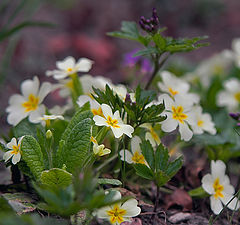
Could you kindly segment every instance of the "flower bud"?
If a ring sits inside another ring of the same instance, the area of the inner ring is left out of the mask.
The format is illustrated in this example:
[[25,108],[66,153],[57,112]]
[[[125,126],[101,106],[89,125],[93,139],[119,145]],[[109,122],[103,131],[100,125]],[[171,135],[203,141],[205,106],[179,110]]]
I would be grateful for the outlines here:
[[46,135],[47,140],[48,139],[52,138],[52,134],[53,135],[51,131],[52,130],[47,130]]

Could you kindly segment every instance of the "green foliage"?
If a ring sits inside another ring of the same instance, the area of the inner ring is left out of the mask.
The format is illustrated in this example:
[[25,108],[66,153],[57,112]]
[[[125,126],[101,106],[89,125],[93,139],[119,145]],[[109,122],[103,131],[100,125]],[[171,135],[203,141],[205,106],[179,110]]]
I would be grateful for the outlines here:
[[117,94],[114,94],[112,89],[106,84],[106,88],[105,92],[98,89],[94,88],[95,93],[94,98],[101,104],[105,103],[111,107],[114,113],[118,109],[122,117],[124,117],[127,112],[129,122],[127,123],[133,126],[137,127],[144,123],[151,123],[160,122],[166,119],[166,116],[159,116],[165,108],[163,104],[154,105],[147,107],[146,106],[156,99],[156,92],[149,90],[144,90],[139,86],[137,87],[135,95],[136,102],[122,101]]
[[21,143],[21,148],[23,160],[25,161],[27,165],[30,169],[35,178],[35,179],[39,179],[42,171],[44,170],[43,155],[39,144],[34,137],[33,137],[29,135],[25,135]]
[[97,184],[106,185],[104,184],[112,185],[116,185],[117,186],[122,185],[122,182],[120,180],[116,179],[112,179],[102,178],[98,178],[97,182],[99,183]]
[[143,155],[149,166],[149,167],[143,164],[135,164],[134,167],[138,175],[144,178],[155,181],[156,185],[159,187],[165,185],[179,170],[182,166],[183,160],[182,156],[173,161],[169,161],[169,157],[168,150],[164,148],[162,144],[159,145],[155,153],[149,141],[144,141],[142,142],[144,143],[140,144]]
[[121,30],[107,33],[110,36],[131,40],[139,42],[145,46],[145,49],[138,51],[134,56],[161,55],[167,53],[172,54],[180,52],[188,52],[199,48],[204,46],[208,46],[208,43],[197,43],[200,41],[207,39],[208,37],[206,36],[190,38],[183,38],[175,39],[171,37],[166,37],[162,35],[162,32],[166,30],[166,28],[161,28],[155,33],[148,34],[143,35],[139,33],[138,28],[136,23],[134,22],[123,21],[122,23]]
[[205,192],[205,191],[202,187],[202,186],[199,187],[191,190],[187,193],[192,197],[199,198],[203,198],[209,196],[209,194]]
[[12,207],[8,204],[8,202],[4,197],[0,196],[0,212],[3,213],[13,212],[13,211]]
[[9,150],[4,144],[0,142],[0,150],[4,151],[2,152],[7,152]]
[[90,143],[92,119],[92,114],[90,110],[84,112],[86,105],[79,109],[75,114],[69,123],[63,134],[61,139],[59,143],[59,148],[57,152],[56,163],[57,167],[61,168],[63,164],[65,164],[69,172],[73,172],[77,168],[81,168],[87,156],[88,150],[89,152]]
[[14,137],[18,138],[23,136],[26,135],[31,135],[36,138],[37,136],[37,128],[35,124],[29,122],[28,118],[25,118],[14,127],[12,128],[13,130]]
[[42,172],[41,175],[40,180],[42,184],[46,185],[50,188],[54,189],[61,188],[65,188],[69,186],[72,182],[72,174],[62,169],[56,168],[52,168],[54,169],[47,170]]

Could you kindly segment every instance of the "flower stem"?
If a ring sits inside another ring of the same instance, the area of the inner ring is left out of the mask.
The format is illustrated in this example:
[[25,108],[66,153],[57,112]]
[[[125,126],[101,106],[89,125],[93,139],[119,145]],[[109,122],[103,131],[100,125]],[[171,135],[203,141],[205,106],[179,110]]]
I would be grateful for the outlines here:
[[153,224],[153,220],[156,215],[155,212],[157,212],[158,205],[159,201],[160,187],[157,185],[156,184],[157,188],[156,196],[154,208],[153,210],[154,214],[153,213],[151,219],[152,221]]
[[162,55],[157,54],[154,58],[154,69],[152,74],[145,88],[147,90],[150,86],[153,80],[158,72],[167,60],[168,59],[170,55],[169,54],[165,56],[165,57],[159,64],[159,60],[161,56]]

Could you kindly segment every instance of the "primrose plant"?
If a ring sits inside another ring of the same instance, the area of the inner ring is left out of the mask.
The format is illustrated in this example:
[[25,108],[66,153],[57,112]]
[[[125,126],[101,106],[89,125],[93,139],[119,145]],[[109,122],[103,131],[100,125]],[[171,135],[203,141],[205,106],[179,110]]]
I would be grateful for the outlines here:
[[[32,186],[42,198],[43,202],[39,205],[39,209],[65,217],[75,222],[74,216],[80,211],[84,211],[86,215],[85,222],[90,221],[94,215],[101,219],[107,220],[112,224],[120,224],[140,214],[141,210],[136,199],[132,198],[121,198],[121,193],[115,190],[103,190],[104,185],[121,185],[126,182],[128,169],[133,171],[136,175],[153,182],[157,187],[154,211],[158,208],[160,187],[164,186],[181,169],[183,162],[183,156],[171,160],[167,146],[161,143],[162,138],[168,139],[170,131],[175,137],[174,144],[190,141],[194,135],[202,134],[206,131],[212,135],[216,134],[216,129],[209,113],[204,113],[200,105],[200,97],[195,93],[190,92],[190,84],[167,71],[158,72],[167,59],[175,53],[192,51],[208,44],[206,43],[196,43],[207,37],[176,39],[162,35],[166,28],[161,28],[156,10],[154,8],[151,19],[140,18],[140,30],[135,22],[123,22],[120,31],[108,33],[108,35],[139,42],[144,47],[133,56],[147,57],[154,65],[149,80],[144,87],[140,84],[135,87],[113,84],[109,79],[87,75],[78,76],[79,72],[88,73],[93,65],[93,60],[85,58],[77,60],[70,56],[61,61],[56,62],[57,69],[45,72],[47,76],[54,79],[56,83],[44,82],[40,85],[39,78],[27,79],[21,85],[21,94],[12,95],[9,100],[7,121],[12,127],[7,145],[1,144],[1,148],[5,153],[3,158],[7,165],[15,165],[26,176],[32,181]],[[45,96],[59,90],[60,95],[66,99],[67,104],[63,107],[57,106],[51,109],[47,108],[43,103]],[[210,191],[205,184],[206,178],[203,178],[204,187],[209,194],[213,194],[213,186],[219,188],[224,185],[214,180]],[[107,179],[101,176],[106,171],[110,173],[112,177],[120,177],[121,181],[116,179]],[[159,79],[156,83],[157,90],[149,90],[155,78]],[[228,198],[222,202],[227,203]]]

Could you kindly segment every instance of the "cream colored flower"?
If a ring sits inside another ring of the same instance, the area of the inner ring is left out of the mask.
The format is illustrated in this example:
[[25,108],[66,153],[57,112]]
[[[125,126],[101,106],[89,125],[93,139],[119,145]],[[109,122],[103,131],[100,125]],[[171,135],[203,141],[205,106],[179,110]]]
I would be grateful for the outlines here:
[[216,134],[216,130],[215,125],[212,121],[211,115],[207,113],[203,113],[202,110],[203,109],[199,106],[195,106],[192,111],[194,114],[196,119],[196,123],[191,126],[193,130],[194,134],[201,134],[205,131],[209,132],[210,134],[214,135]]
[[167,93],[174,99],[177,95],[183,95],[186,101],[190,101],[194,103],[198,103],[200,99],[198,95],[193,93],[189,93],[190,86],[188,83],[177,77],[173,74],[167,71],[162,71],[161,74],[162,82],[158,82],[158,86],[160,90]]
[[50,71],[46,71],[46,75],[48,76],[52,76],[57,80],[66,78],[67,77],[72,74],[74,74],[78,72],[88,72],[91,68],[93,63],[94,62],[86,58],[80,58],[76,64],[76,62],[74,58],[70,56],[69,56],[62,61],[57,61],[56,64],[57,70]]
[[237,38],[233,40],[232,43],[233,54],[235,62],[235,65],[236,63],[237,67],[240,67],[240,38]]
[[[131,218],[136,216],[140,214],[141,210],[140,207],[136,206],[138,205],[138,203],[136,199],[130,199],[126,201],[121,203],[117,203],[113,205],[107,206],[99,209],[96,214],[98,218],[108,220],[111,224],[118,225],[126,221],[131,221]],[[121,193],[117,191],[114,197],[114,200],[118,200],[121,199]]]
[[196,121],[194,121],[194,115],[191,110],[192,110],[192,102],[188,102],[183,98],[180,95],[175,97],[175,101],[168,95],[166,94],[162,94],[164,95],[160,95],[158,100],[165,103],[165,109],[162,115],[167,115],[167,119],[160,123],[163,125],[161,127],[164,132],[169,132],[173,131],[177,128],[179,128],[179,132],[182,140],[187,141],[188,141],[192,138],[193,134],[192,130],[189,127],[189,125],[193,125]]
[[21,151],[20,146],[21,148],[21,142],[24,136],[23,136],[19,139],[18,143],[16,139],[17,138],[12,138],[10,142],[7,144],[7,148],[12,150],[6,152],[3,156],[3,158],[5,161],[6,163],[12,156],[12,163],[15,164],[19,162],[21,158]]
[[126,150],[121,150],[119,153],[120,156],[122,161],[126,161],[127,163],[132,164],[138,163],[147,165],[147,163],[142,153],[140,146],[141,140],[138,136],[134,136],[131,140],[131,153],[130,151],[125,149]]
[[146,131],[145,138],[145,139],[150,141],[151,145],[154,147],[158,146],[161,142],[161,141],[158,135],[154,129],[151,124],[147,123],[143,124],[140,127],[146,128],[148,131],[147,133]]
[[45,105],[41,104],[43,100],[49,92],[51,92],[52,88],[51,84],[47,82],[42,83],[41,87],[39,89],[39,80],[36,76],[31,80],[25,80],[21,85],[21,91],[23,95],[17,94],[14,95],[10,97],[9,101],[9,105],[6,110],[9,114],[7,118],[8,123],[15,126],[16,125],[23,119],[27,117],[29,117],[29,121],[34,123],[35,119],[36,119],[41,116],[45,113]]
[[120,117],[119,111],[116,111],[113,115],[111,107],[105,104],[102,104],[101,107],[104,117],[98,116],[100,115],[95,115],[93,118],[94,121],[97,126],[105,126],[110,127],[115,137],[118,138],[125,134],[129,137],[131,138],[134,131],[134,128],[131,126],[123,123],[122,119]]
[[83,95],[79,96],[79,97],[77,101],[78,106],[81,107],[87,102],[91,103],[90,104],[90,107],[92,112],[94,116],[97,115],[104,117],[103,116],[102,109],[100,104],[94,99],[90,97],[87,95]]
[[240,82],[238,79],[234,78],[225,81],[223,85],[225,90],[219,92],[217,96],[217,105],[219,106],[223,106],[227,107],[229,111],[233,110],[237,110],[239,106],[240,100]]
[[45,126],[47,125],[48,127],[50,124],[50,120],[54,120],[58,119],[60,120],[64,120],[64,117],[61,115],[44,115],[41,117],[35,118],[37,119],[33,122],[37,123],[41,122],[42,125]]
[[212,210],[215,214],[219,214],[223,208],[223,205],[225,205],[233,198],[233,200],[229,203],[227,207],[232,210],[238,210],[240,207],[240,203],[235,196],[235,198],[234,199],[233,196],[235,191],[233,186],[230,183],[229,179],[227,175],[225,175],[226,165],[220,160],[216,160],[218,161],[211,161],[211,174],[206,174],[202,179],[202,186],[203,188],[207,193],[211,195],[210,198],[210,205]]
[[96,139],[92,136],[91,137],[91,142],[93,142],[93,151],[96,156],[100,156],[100,157],[111,153],[111,150],[107,148],[105,148],[105,146],[103,144],[99,145]]

